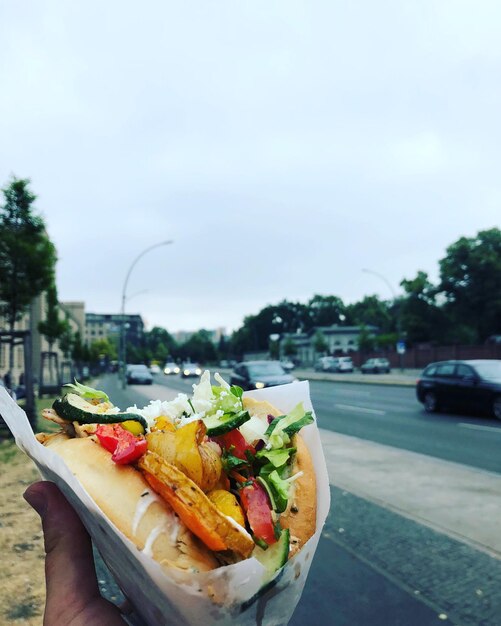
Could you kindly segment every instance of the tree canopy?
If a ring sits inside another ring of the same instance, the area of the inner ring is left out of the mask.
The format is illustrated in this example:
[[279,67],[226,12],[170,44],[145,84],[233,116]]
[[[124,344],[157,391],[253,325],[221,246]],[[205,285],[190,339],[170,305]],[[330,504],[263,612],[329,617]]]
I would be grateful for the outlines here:
[[[43,218],[35,212],[32,206],[36,198],[35,194],[29,189],[30,180],[13,177],[9,184],[2,190],[5,200],[4,204],[0,207],[0,314],[4,315],[10,330],[14,329],[15,324],[27,310],[34,298],[50,287],[54,279],[54,272],[56,260],[56,251],[47,234]],[[12,370],[13,351],[11,348],[10,354]]]

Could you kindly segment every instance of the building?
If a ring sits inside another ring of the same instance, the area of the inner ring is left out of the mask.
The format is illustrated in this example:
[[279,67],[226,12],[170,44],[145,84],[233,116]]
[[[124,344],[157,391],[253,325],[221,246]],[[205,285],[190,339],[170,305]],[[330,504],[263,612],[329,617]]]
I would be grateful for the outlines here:
[[[48,376],[52,375],[54,385],[66,358],[60,349],[57,342],[50,347],[47,339],[40,333],[38,327],[40,322],[45,318],[46,301],[46,294],[44,293],[34,299],[29,309],[15,325],[14,330],[21,332],[30,331],[30,339],[29,344],[31,348],[29,359],[31,366],[33,379],[38,382],[42,379],[48,381]],[[66,303],[59,303],[60,319],[67,319],[73,334],[79,332],[82,338],[85,332],[84,302],[68,302]],[[10,372],[12,385],[16,386],[25,373],[25,360],[24,347],[18,340],[14,350],[13,366]],[[0,375],[4,375],[10,368],[10,348],[8,335],[4,334],[0,346]],[[4,333],[8,331],[6,321],[0,318],[0,331]],[[47,356],[51,347],[52,355]],[[53,367],[57,362],[57,370]]]
[[94,341],[106,339],[118,346],[121,329],[121,324],[125,323],[125,329],[126,341],[136,346],[140,345],[142,341],[144,333],[144,323],[142,317],[138,314],[107,314],[85,313],[85,331],[84,342],[89,347]]
[[[358,340],[362,329],[360,326],[345,326],[334,325],[325,327],[314,327],[307,333],[287,333],[282,335],[280,339],[280,354],[282,358],[287,350],[286,346],[293,345],[296,353],[293,357],[304,365],[312,365],[321,354],[340,355],[358,351]],[[317,334],[321,334],[327,345],[327,349],[321,353],[316,350],[315,345]],[[366,324],[365,329],[372,334],[377,334],[379,329],[375,326]]]

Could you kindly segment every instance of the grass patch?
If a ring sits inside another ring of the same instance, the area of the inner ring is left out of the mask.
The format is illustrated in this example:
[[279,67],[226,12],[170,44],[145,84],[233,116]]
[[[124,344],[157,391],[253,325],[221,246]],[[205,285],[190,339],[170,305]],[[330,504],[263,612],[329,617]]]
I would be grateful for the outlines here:
[[13,439],[8,439],[10,440],[0,441],[0,464],[7,464],[16,456],[18,449]]
[[14,605],[7,611],[5,615],[7,620],[11,621],[23,619],[28,619],[37,616],[41,614],[39,603],[35,598],[28,598],[27,600]]

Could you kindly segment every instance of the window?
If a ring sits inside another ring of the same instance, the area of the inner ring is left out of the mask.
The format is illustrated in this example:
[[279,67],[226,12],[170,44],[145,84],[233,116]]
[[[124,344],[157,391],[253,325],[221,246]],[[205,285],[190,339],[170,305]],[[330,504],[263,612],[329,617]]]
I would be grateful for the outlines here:
[[456,369],[456,376],[460,378],[471,377],[475,374],[474,373],[472,369],[468,366],[463,364],[459,364]]
[[451,377],[454,375],[455,365],[451,363],[445,363],[438,366],[437,367],[437,376],[446,377]]

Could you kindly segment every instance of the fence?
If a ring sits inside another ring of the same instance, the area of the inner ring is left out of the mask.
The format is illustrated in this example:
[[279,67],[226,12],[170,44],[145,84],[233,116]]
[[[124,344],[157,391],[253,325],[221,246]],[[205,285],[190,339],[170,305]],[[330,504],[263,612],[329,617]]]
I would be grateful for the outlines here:
[[350,353],[356,366],[360,366],[367,358],[384,356],[389,359],[391,366],[396,368],[401,366],[405,368],[420,369],[425,367],[432,362],[453,359],[465,360],[466,359],[501,359],[501,344],[469,345],[435,346],[427,344],[419,344],[406,350],[405,354],[400,355],[394,351],[386,353],[363,353],[359,351]]

